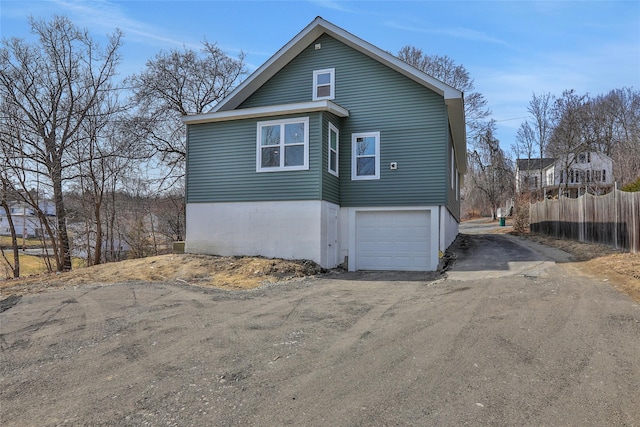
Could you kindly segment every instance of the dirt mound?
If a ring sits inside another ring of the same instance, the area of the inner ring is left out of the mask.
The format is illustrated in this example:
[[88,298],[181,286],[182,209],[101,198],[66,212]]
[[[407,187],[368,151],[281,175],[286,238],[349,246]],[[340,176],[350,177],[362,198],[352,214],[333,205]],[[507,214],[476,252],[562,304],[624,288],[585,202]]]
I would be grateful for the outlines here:
[[13,280],[0,281],[0,291],[3,296],[40,292],[50,288],[75,286],[87,284],[109,284],[133,281],[156,282],[175,282],[226,289],[249,289],[257,287],[266,282],[274,282],[315,275],[323,272],[319,265],[309,260],[286,260],[255,257],[226,257],[203,255],[179,254],[170,254],[139,259],[129,260],[83,268],[60,274],[47,274]]

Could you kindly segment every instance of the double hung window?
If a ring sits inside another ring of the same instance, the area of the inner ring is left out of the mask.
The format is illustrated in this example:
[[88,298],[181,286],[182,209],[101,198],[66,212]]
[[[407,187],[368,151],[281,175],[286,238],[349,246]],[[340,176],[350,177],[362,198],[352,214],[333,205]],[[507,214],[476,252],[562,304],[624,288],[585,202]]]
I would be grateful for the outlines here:
[[328,172],[338,177],[338,168],[339,163],[338,159],[339,147],[339,131],[333,124],[329,123],[328,130]]
[[309,145],[309,118],[300,118],[261,122],[257,123],[257,172],[262,172],[286,170],[299,170],[308,169]]
[[312,99],[314,100],[334,99],[335,91],[335,69],[329,69],[317,70],[313,71],[313,95]]
[[352,134],[352,180],[368,180],[380,178],[380,132],[371,132],[367,133],[358,133]]

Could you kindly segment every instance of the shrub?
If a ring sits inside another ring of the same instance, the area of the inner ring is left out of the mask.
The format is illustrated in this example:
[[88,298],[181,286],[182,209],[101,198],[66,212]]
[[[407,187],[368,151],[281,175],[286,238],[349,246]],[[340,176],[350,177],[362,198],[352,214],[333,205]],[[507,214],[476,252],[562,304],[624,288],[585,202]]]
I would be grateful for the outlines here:
[[520,198],[516,200],[514,211],[513,224],[513,231],[517,233],[525,233],[529,228],[529,213],[530,205],[529,201],[525,198]]
[[636,192],[640,191],[640,177],[638,177],[638,179],[634,182],[630,183],[625,186],[621,188],[621,191],[630,192]]

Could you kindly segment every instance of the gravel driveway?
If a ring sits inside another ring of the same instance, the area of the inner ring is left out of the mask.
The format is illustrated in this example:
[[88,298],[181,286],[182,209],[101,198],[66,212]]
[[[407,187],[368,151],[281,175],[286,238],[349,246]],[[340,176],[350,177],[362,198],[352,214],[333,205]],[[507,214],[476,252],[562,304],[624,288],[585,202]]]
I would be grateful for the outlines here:
[[640,426],[640,307],[602,281],[583,276],[574,264],[556,264],[538,250],[536,274],[525,274],[521,268],[511,270],[507,253],[499,259],[505,265],[497,275],[455,276],[456,271],[469,273],[467,260],[477,255],[487,256],[483,235],[469,235],[449,278],[432,274],[344,273],[280,284],[252,291],[234,292],[197,288],[166,283],[130,283],[88,286],[23,297],[9,302],[1,314],[0,424],[6,426],[102,425],[255,426],[515,425]]

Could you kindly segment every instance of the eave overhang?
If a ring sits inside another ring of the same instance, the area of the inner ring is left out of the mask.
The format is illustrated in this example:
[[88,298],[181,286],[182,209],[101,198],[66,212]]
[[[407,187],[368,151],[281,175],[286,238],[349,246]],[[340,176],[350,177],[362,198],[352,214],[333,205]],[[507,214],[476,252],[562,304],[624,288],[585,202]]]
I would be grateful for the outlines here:
[[339,117],[349,117],[349,111],[335,103],[329,100],[314,101],[259,107],[213,112],[197,115],[183,116],[182,121],[186,124],[197,124],[236,120],[274,116],[296,114],[323,111],[329,112]]

